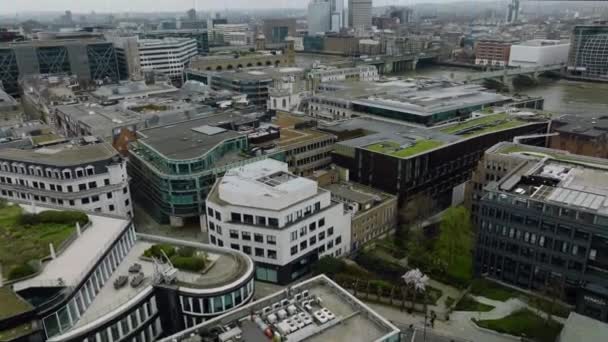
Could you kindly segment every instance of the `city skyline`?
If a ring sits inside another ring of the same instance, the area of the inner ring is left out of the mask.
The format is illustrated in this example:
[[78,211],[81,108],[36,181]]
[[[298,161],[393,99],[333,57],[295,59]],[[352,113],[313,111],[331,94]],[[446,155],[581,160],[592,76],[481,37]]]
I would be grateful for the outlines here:
[[[5,14],[25,12],[62,12],[68,10],[77,13],[102,12],[179,12],[194,8],[198,11],[213,11],[233,9],[265,9],[288,8],[306,8],[310,0],[267,0],[261,3],[256,3],[253,7],[251,2],[246,0],[233,0],[228,3],[209,0],[186,0],[164,1],[155,4],[155,8],[151,8],[148,0],[133,0],[126,2],[115,0],[96,1],[86,0],[75,2],[68,0],[46,1],[24,0],[0,8],[0,13]],[[454,3],[462,0],[373,0],[374,7],[394,5],[410,5],[422,3]],[[489,2],[494,0],[476,0],[480,2]],[[349,1],[345,0],[345,8]]]

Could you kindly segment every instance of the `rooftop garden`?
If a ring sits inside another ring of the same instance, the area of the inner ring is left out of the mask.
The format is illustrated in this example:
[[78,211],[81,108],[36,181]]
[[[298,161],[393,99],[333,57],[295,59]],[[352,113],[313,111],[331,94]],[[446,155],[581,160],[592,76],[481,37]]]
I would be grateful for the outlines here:
[[417,140],[412,146],[403,147],[398,143],[391,141],[386,141],[366,146],[365,148],[371,151],[382,153],[397,157],[403,158],[415,155],[438,147],[444,144],[443,142],[431,139]]
[[28,322],[12,328],[5,330],[0,331],[0,341],[10,341],[17,338],[28,334],[32,332],[33,331],[32,326],[32,322]]
[[[32,307],[25,301],[19,297],[8,287],[0,287],[0,320],[25,312],[29,311]],[[0,332],[0,338],[5,333],[9,332]]]
[[181,270],[193,272],[201,272],[210,264],[206,253],[198,250],[192,247],[177,247],[166,244],[156,244],[145,250],[143,256],[149,258],[153,257],[158,259],[165,260],[165,254],[169,259],[174,267]]
[[465,137],[473,136],[520,126],[527,122],[512,117],[506,113],[486,115],[482,117],[465,121],[465,122],[454,124],[441,129],[441,132],[459,135]]
[[56,251],[60,250],[61,245],[75,233],[77,221],[81,226],[89,222],[88,216],[82,212],[70,211],[44,211],[37,214],[26,213],[19,205],[9,205],[2,201],[0,205],[0,262],[4,278],[11,280],[21,278],[37,272],[37,261],[50,255],[49,244],[53,244]]

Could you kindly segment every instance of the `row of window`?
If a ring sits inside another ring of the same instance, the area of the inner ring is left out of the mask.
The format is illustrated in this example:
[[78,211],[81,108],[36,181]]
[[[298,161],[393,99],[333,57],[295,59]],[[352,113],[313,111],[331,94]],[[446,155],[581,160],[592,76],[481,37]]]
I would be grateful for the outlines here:
[[80,167],[73,169],[59,169],[47,168],[43,170],[43,168],[39,166],[31,166],[27,167],[22,163],[16,163],[2,162],[0,165],[0,169],[3,171],[29,175],[34,176],[61,179],[71,179],[95,175],[95,168],[90,165],[84,168]]
[[[85,197],[78,199],[73,199],[67,200],[44,196],[34,195],[21,192],[14,192],[10,190],[0,190],[0,195],[11,198],[16,198],[29,201],[33,199],[35,201],[45,203],[50,203],[54,205],[67,206],[74,206],[87,205],[92,203],[96,203],[100,201],[100,195],[94,195],[90,197]],[[110,204],[106,207],[108,212],[114,212],[116,209],[114,204]],[[98,212],[106,211],[103,207],[96,207],[93,211]],[[130,204],[130,200],[126,199],[124,203],[127,208]],[[107,198],[112,199],[112,193],[107,193]],[[130,210],[127,214],[131,217]]]
[[[290,236],[290,241],[295,241],[299,238],[306,236],[309,232],[312,233],[318,228],[316,227],[320,228],[324,227],[325,223],[325,218],[321,218],[320,220],[311,223],[307,226],[300,227],[300,229],[291,231]],[[334,227],[330,227],[326,230],[328,231],[322,231],[318,233],[319,241],[323,240],[325,237],[326,232],[327,232],[327,236],[332,236],[334,233]],[[299,231],[299,236],[297,235]]]
[[[298,252],[298,246],[300,252],[304,251],[307,247],[311,247],[315,244],[317,243],[316,239],[314,236],[310,238],[310,245],[309,245],[307,240],[300,242],[299,247],[297,244],[292,246],[290,249],[290,255],[293,256],[297,254]],[[334,240],[329,240],[329,241],[326,246],[325,244],[319,246],[318,248],[318,252],[321,253],[325,252],[326,248],[329,250],[334,247],[334,242],[336,246],[340,244],[341,242],[341,236],[339,236]]]
[[[248,255],[252,255],[252,249],[253,251],[255,256],[258,257],[267,257],[265,258],[276,260],[277,258],[277,251],[275,250],[269,249],[265,250],[264,248],[254,247],[243,245],[242,248],[243,253],[247,254]],[[230,245],[230,249],[231,248],[235,250],[241,250],[241,246],[238,244],[234,244],[234,243]]]
[[[103,185],[98,185],[98,181],[93,181],[82,183],[75,185],[69,185],[65,186],[57,184],[49,183],[38,181],[27,180],[19,178],[15,178],[0,176],[0,183],[7,184],[12,184],[30,188],[35,189],[63,192],[70,193],[74,192],[90,190],[98,188],[98,186],[110,186],[110,178],[103,179]],[[125,194],[128,191],[126,187],[122,189]]]
[[47,337],[51,337],[68,331],[78,320],[95,299],[96,295],[100,292],[104,285],[135,243],[136,237],[132,226],[123,236],[110,252],[106,256],[93,273],[89,277],[85,284],[81,287],[76,295],[62,308],[44,318],[43,322]]
[[[110,331],[105,330],[83,340],[83,342],[106,342],[127,341],[122,339],[129,333],[124,333],[122,329],[128,328],[121,323],[110,327]],[[156,318],[152,323],[147,325],[141,332],[127,342],[150,342],[156,341],[163,331],[160,318]]]
[[194,314],[220,314],[237,306],[247,301],[254,291],[254,279],[252,278],[247,284],[232,292],[217,296],[200,298],[198,297],[189,297],[180,295],[180,302],[183,313]]

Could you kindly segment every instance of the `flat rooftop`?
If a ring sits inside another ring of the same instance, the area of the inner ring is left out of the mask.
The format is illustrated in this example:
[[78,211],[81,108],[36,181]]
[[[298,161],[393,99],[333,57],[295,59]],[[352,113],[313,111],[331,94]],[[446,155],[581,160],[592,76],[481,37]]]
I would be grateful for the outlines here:
[[532,123],[533,121],[547,121],[549,118],[537,113],[524,111],[522,112],[507,113],[499,110],[497,113],[485,113],[480,116],[460,122],[444,125],[437,130],[449,134],[453,134],[465,138],[517,127]]
[[557,118],[555,118],[552,124],[552,128],[554,131],[583,136],[590,138],[597,138],[608,134],[608,116],[600,115],[593,116],[583,115],[564,115]]
[[[58,285],[58,279],[61,278],[64,286],[77,286],[89,270],[93,268],[103,255],[105,248],[114,242],[127,227],[130,223],[129,220],[97,215],[88,215],[90,220],[90,226],[86,229],[60,253],[58,253],[56,258],[44,263],[42,271],[37,275],[33,277],[13,284],[14,291],[20,291],[32,287],[49,286],[52,284]],[[20,205],[27,211],[33,213],[37,213],[50,209],[42,207],[34,207],[27,205]]]
[[[603,215],[608,215],[608,172],[608,168],[605,162],[601,165],[595,163],[596,158],[581,157],[577,159],[555,159],[550,149],[538,149],[534,151],[518,151],[514,149],[522,145],[511,145],[503,144],[501,148],[506,153],[513,153],[516,157],[520,156],[525,163],[514,172],[500,180],[498,186],[500,190],[520,197],[586,211]],[[493,150],[501,154],[499,148]]]
[[[123,304],[140,293],[146,288],[154,284],[154,262],[150,259],[141,259],[144,252],[155,244],[162,243],[177,247],[188,246],[205,253],[207,258],[212,265],[204,274],[180,270],[177,273],[175,286],[187,288],[191,291],[220,288],[238,280],[249,272],[253,272],[253,262],[245,256],[227,249],[219,249],[203,244],[174,239],[168,239],[152,236],[138,235],[138,239],[118,267],[109,278],[86,311],[72,329],[77,329],[109,313],[114,309]],[[142,284],[135,288],[127,284],[117,290],[114,286],[114,282],[121,276],[128,276],[130,281],[134,276],[129,270],[135,263],[141,265],[141,271],[144,275],[144,280]]]
[[10,161],[24,162],[47,165],[53,167],[80,165],[108,159],[118,155],[118,153],[110,144],[103,142],[98,142],[84,145],[79,142],[75,143],[70,142],[36,149],[28,149],[8,148],[0,149],[0,159],[4,159]]
[[152,95],[175,92],[180,90],[169,84],[161,82],[157,82],[153,84],[147,84],[142,81],[140,82],[125,82],[114,85],[105,85],[98,88],[94,91],[92,93],[95,97],[112,99],[131,96],[146,95]]
[[295,285],[286,290],[278,292],[238,309],[161,340],[163,342],[177,341],[182,342],[194,341],[190,335],[214,338],[241,335],[244,342],[258,342],[269,341],[261,327],[268,327],[290,341],[335,342],[365,342],[386,340],[399,334],[399,329],[325,276],[321,275]]
[[140,135],[139,142],[143,143],[154,149],[167,158],[179,160],[184,159],[193,159],[203,155],[223,141],[243,136],[244,134],[238,132],[217,127],[217,126],[231,122],[246,120],[243,116],[231,113],[222,113],[218,114],[213,114],[200,118],[181,122],[164,126],[147,129],[138,132]]
[[406,113],[421,116],[428,116],[457,109],[501,102],[510,100],[512,98],[495,93],[490,92],[482,88],[465,85],[460,86],[444,87],[439,89],[423,90],[409,92],[400,94],[394,93],[372,96],[365,99],[360,99],[353,101],[353,105],[359,105],[378,108]]
[[334,183],[323,186],[323,188],[329,190],[332,194],[337,196],[350,202],[355,202],[360,204],[374,202],[381,202],[394,197],[377,189],[352,182],[341,182],[339,183]]

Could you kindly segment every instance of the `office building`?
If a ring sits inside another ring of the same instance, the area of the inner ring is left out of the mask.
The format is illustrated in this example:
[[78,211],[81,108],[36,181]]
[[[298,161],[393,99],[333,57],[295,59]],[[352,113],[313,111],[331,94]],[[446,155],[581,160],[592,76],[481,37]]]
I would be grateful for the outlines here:
[[486,39],[475,42],[475,65],[484,65],[498,67],[506,67],[509,62],[511,48],[512,42],[508,41]]
[[186,29],[184,28],[182,29],[160,30],[148,31],[140,33],[139,37],[143,39],[153,39],[176,38],[182,38],[193,39],[196,41],[197,49],[197,54],[203,55],[209,53],[209,34],[208,30],[204,29]]
[[255,340],[267,340],[269,335],[278,340],[285,339],[310,342],[317,341],[348,342],[391,342],[400,340],[400,330],[389,321],[378,314],[350,293],[324,275],[320,275],[292,286],[289,291],[280,291],[222,316],[165,338],[160,342],[192,342],[201,339],[220,340],[234,336],[243,336],[246,341]]
[[26,75],[39,74],[54,74],[61,73],[74,75],[83,82],[93,82],[97,81],[112,82],[117,82],[120,76],[116,54],[112,43],[96,39],[77,39],[73,40],[54,40],[32,41],[0,44],[0,65],[4,66],[0,72],[0,80],[6,92],[12,95],[18,94],[18,80]]
[[587,25],[575,26],[571,36],[570,49],[567,66],[567,73],[572,77],[579,77],[585,79],[606,81],[608,78],[608,62],[606,61],[608,54],[608,25],[596,24],[598,25]]
[[307,18],[308,26],[308,34],[310,35],[323,34],[331,30],[331,4],[329,0],[312,0],[308,6]]
[[430,195],[440,207],[447,207],[462,200],[465,182],[469,180],[472,172],[486,149],[501,141],[511,140],[516,136],[548,132],[548,119],[543,115],[523,110],[519,112],[510,107],[503,109],[496,107],[493,114],[486,114],[476,111],[471,118],[458,122],[433,128],[412,125],[393,120],[384,120],[373,118],[359,118],[319,126],[322,130],[336,135],[338,139],[332,157],[334,163],[349,170],[351,180],[398,196],[401,204],[420,194]]
[[345,17],[344,0],[330,0],[331,23],[330,27],[332,32],[340,32],[341,29],[346,26],[345,23]]
[[392,234],[397,226],[398,206],[397,196],[386,193],[373,188],[352,182],[344,181],[340,181],[333,183],[321,186],[325,189],[331,192],[332,200],[343,204],[345,209],[351,216],[351,251],[356,251],[363,247],[366,243]]
[[550,40],[532,40],[521,43],[512,45],[510,50],[508,66],[513,67],[540,67],[550,65],[565,65],[567,61],[570,45],[568,41]]
[[574,154],[584,155],[593,157],[604,158],[608,158],[608,120],[603,117],[595,117],[587,115],[563,115],[552,120],[551,132],[559,134],[549,137],[549,147],[564,150]]
[[138,40],[141,69],[144,71],[148,71],[152,70],[163,73],[174,80],[181,80],[183,76],[183,70],[189,63],[191,58],[197,55],[197,44],[195,40],[186,38],[165,38],[161,40],[149,39],[142,39]]
[[37,205],[48,205],[91,212],[98,212],[121,216],[132,216],[133,212],[129,187],[129,181],[126,171],[126,161],[108,144],[99,141],[93,137],[86,137],[80,140],[33,149],[5,148],[0,149],[0,197],[10,201],[33,203]]
[[119,68],[120,78],[122,80],[141,80],[143,77],[143,72],[141,66],[138,37],[133,36],[131,37],[106,37],[109,41],[113,42],[115,49]]
[[487,154],[501,154],[519,161],[505,176],[486,185],[481,196],[475,202],[479,208],[474,271],[529,290],[544,291],[548,283],[560,299],[576,305],[576,312],[604,322],[608,321],[608,265],[606,257],[608,250],[608,240],[604,234],[608,221],[606,214],[607,179],[606,160],[570,154],[557,150],[506,143],[501,143],[488,150]]
[[[134,340],[152,342],[243,306],[254,297],[254,265],[252,259],[241,252],[198,243],[147,235],[137,234],[131,221],[106,215],[89,215],[87,224],[77,228],[66,244],[59,248],[42,264],[40,272],[29,278],[14,281],[9,286],[2,288],[3,298],[20,304],[9,308],[7,320],[3,314],[2,329],[8,327],[12,336],[30,341],[68,342],[84,342]],[[197,274],[188,271],[177,260],[178,253],[191,256],[185,258],[197,261],[206,272]],[[152,247],[160,244],[164,245],[169,260],[162,255],[148,254]],[[26,212],[39,212],[50,208],[23,206]]]
[[410,24],[413,20],[413,10],[412,8],[404,7],[390,7],[388,11],[388,13],[389,17],[399,19],[399,24],[402,25]]
[[263,24],[262,30],[264,35],[267,42],[272,44],[284,42],[287,37],[296,35],[296,19],[264,19]]
[[347,81],[370,82],[379,81],[379,76],[377,68],[372,65],[361,65],[363,66],[348,67],[344,68],[324,67],[313,69],[309,72],[310,77],[312,81],[311,89],[315,89],[321,83],[341,81]]
[[313,263],[325,255],[337,257],[345,255],[350,251],[350,215],[345,213],[342,205],[331,201],[331,193],[318,187],[316,181],[289,174],[287,164],[276,160],[266,159],[228,170],[223,177],[215,183],[207,198],[207,225],[210,244],[242,251],[251,256],[256,263],[256,279],[281,284],[287,284],[309,272]]
[[371,28],[372,22],[372,0],[348,0],[348,23],[349,27],[358,30],[366,30]]
[[259,125],[257,118],[228,113],[219,113],[176,123],[171,125],[139,130],[137,140],[129,143],[129,173],[133,180],[134,197],[145,202],[149,212],[157,221],[181,227],[186,220],[196,223],[200,222],[200,216],[204,214],[205,200],[216,179],[229,169],[267,158],[268,155],[253,155],[249,153],[249,144],[246,133],[242,132]]

